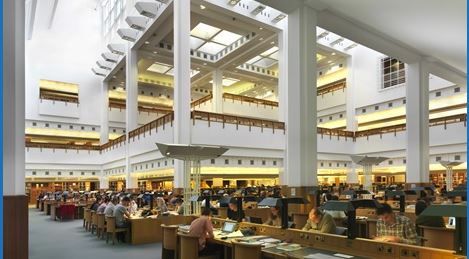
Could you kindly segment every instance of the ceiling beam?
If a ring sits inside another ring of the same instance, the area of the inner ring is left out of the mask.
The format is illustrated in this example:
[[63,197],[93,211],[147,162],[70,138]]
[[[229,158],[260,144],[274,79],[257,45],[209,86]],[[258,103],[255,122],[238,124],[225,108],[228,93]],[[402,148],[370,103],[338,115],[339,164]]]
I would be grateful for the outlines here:
[[51,28],[53,24],[54,19],[57,8],[58,2],[58,0],[53,0],[53,4],[51,12],[50,19],[49,17],[48,29],[52,29]]
[[33,33],[35,20],[37,7],[37,0],[30,0],[29,5],[29,12],[27,18],[27,29],[26,27],[27,33],[26,39],[28,40],[30,40],[32,39],[32,35]]

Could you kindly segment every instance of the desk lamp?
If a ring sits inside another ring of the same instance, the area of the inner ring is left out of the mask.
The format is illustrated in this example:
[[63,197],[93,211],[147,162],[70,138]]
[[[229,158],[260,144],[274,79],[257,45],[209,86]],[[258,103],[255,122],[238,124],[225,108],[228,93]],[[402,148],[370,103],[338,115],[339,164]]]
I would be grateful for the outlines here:
[[[385,201],[386,201],[390,198],[399,198],[399,212],[404,213],[405,211],[405,197],[407,193],[407,192],[411,193],[408,191],[387,191],[385,193]],[[414,193],[415,193],[415,191],[411,191]]]
[[456,253],[462,255],[466,255],[467,249],[466,244],[467,239],[466,235],[467,231],[467,224],[466,220],[467,216],[467,206],[464,202],[460,204],[446,205],[432,205],[426,208],[420,215],[427,216],[452,217],[456,217],[456,226],[454,234],[454,249]]

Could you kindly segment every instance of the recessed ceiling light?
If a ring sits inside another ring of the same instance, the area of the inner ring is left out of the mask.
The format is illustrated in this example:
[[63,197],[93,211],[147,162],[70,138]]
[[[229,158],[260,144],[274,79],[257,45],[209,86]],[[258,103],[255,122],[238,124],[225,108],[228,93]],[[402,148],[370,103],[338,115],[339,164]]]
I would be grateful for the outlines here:
[[271,43],[272,45],[276,43],[274,42],[273,40]]
[[200,5],[200,9],[204,10],[205,9],[207,8],[203,5]]
[[261,41],[265,39],[263,38],[262,36],[259,40]]
[[336,55],[336,53],[334,52],[330,55]]
[[153,51],[154,55],[155,54],[159,53],[157,51]]
[[328,61],[327,62],[327,63],[331,63],[333,61],[330,60]]
[[150,44],[150,42],[149,41],[145,41],[145,44]]
[[259,30],[263,30],[263,27],[259,27]]
[[204,62],[203,65],[206,66],[208,64]]

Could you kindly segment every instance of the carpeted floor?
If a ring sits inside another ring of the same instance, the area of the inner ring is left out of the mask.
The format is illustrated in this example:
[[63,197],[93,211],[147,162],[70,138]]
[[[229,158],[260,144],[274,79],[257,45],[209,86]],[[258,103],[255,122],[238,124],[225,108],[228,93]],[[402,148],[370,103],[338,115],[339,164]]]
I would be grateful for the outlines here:
[[95,259],[157,259],[161,257],[161,243],[133,246],[128,244],[116,243],[113,247],[112,243],[106,244],[105,240],[99,240],[89,232],[85,232],[82,226],[82,220],[64,221],[65,222],[53,221],[48,216],[32,207],[29,211],[29,259]]

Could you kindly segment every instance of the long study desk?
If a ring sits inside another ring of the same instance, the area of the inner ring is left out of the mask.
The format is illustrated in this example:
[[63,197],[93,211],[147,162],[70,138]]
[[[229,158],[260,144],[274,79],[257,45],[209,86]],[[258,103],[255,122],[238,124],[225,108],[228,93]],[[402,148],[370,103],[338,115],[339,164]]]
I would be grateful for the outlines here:
[[144,244],[162,242],[162,231],[161,224],[170,225],[186,224],[190,224],[194,218],[193,216],[171,215],[167,216],[160,216],[156,218],[152,217],[142,218],[144,217],[132,217],[130,220],[130,239],[132,245]]
[[[262,258],[301,258],[306,255],[320,253],[327,255],[342,254],[354,256],[351,258],[382,258],[389,259],[393,258],[410,259],[445,259],[466,258],[466,256],[455,255],[454,251],[402,244],[394,243],[385,243],[373,240],[360,238],[354,239],[349,239],[345,236],[326,234],[321,233],[304,231],[295,229],[283,229],[276,227],[244,222],[239,223],[239,229],[250,229],[256,235],[266,236],[282,240],[291,243],[300,245],[302,248],[294,251],[287,252],[273,248],[264,248],[262,251]],[[208,241],[225,246],[225,258],[230,259],[231,239],[226,239],[216,238]],[[215,218],[212,220],[215,228],[220,228],[225,220]]]

